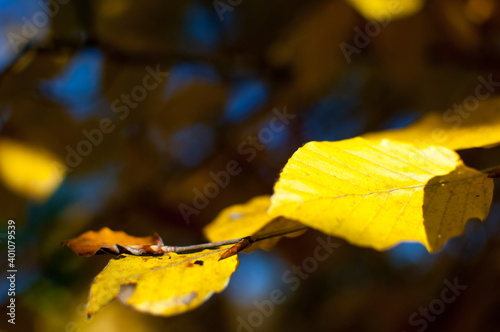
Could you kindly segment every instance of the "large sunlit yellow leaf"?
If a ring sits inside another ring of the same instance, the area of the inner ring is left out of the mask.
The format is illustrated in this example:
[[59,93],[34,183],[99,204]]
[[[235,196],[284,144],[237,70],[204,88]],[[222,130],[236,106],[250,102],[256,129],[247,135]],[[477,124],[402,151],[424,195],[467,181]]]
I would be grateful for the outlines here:
[[62,163],[57,157],[46,151],[40,150],[26,144],[6,139],[0,140],[0,177],[4,184],[11,190],[31,199],[38,201],[42,201],[49,197],[58,187],[62,181],[65,175],[65,168],[61,167]]
[[237,255],[218,261],[221,255],[228,247],[216,250],[210,250],[189,254],[167,254],[159,257],[123,255],[111,260],[103,271],[99,273],[92,285],[87,314],[91,316],[116,297],[123,303],[131,306],[139,311],[162,316],[173,316],[194,309],[206,301],[215,293],[221,292],[226,288],[230,277],[236,269],[239,263]]
[[351,0],[347,0],[356,10],[368,20],[383,21],[406,17],[414,14],[420,11],[424,3],[424,0]]
[[[469,107],[467,103],[457,104],[454,107],[442,112],[428,114],[413,124],[405,128],[397,130],[391,130],[369,133],[362,136],[369,139],[381,139],[385,138],[395,140],[411,143],[421,144],[440,145],[455,150],[465,149],[479,147],[491,147],[500,144],[500,98],[492,98],[483,102],[479,103],[477,107]],[[485,93],[486,89],[485,90],[480,93]]]
[[275,193],[271,198],[270,215],[292,218],[326,233],[344,238],[356,245],[372,247],[379,250],[388,248],[401,241],[418,241],[424,244],[429,251],[438,251],[449,238],[461,234],[467,221],[472,218],[484,219],[488,214],[492,198],[493,182],[486,175],[465,166],[456,153],[444,147],[398,143],[387,140],[371,141],[360,137],[336,142],[310,142],[296,152],[287,163],[275,188]]
[[[222,210],[215,220],[204,228],[205,236],[212,242],[241,238],[247,236],[264,234],[302,225],[299,222],[285,218],[273,218],[268,215],[267,211],[270,205],[270,195],[264,195],[258,196],[243,204],[234,205]],[[269,250],[279,241],[280,237],[275,237],[256,242],[246,251],[250,251],[259,248]],[[301,232],[287,234],[288,237],[294,237],[303,233]]]

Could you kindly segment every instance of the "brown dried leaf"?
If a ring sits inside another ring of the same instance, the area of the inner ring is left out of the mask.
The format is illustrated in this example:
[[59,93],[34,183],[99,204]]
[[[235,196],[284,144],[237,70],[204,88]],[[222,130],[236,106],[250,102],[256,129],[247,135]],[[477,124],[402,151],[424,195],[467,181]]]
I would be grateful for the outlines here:
[[153,236],[145,237],[137,237],[131,236],[122,231],[114,231],[106,227],[103,227],[98,232],[92,231],[88,231],[73,239],[62,243],[62,245],[68,246],[71,249],[77,254],[82,256],[89,257],[99,253],[99,251],[104,250],[120,253],[119,246],[142,245],[148,246],[153,245],[163,246],[163,242],[160,236],[156,232]]

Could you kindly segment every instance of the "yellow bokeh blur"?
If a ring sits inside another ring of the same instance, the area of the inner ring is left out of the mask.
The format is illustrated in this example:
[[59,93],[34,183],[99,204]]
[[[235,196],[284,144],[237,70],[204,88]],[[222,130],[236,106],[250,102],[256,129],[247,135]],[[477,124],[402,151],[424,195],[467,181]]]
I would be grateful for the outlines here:
[[36,201],[42,201],[48,198],[58,187],[64,178],[66,172],[65,168],[59,159],[50,153],[41,149],[23,143],[5,139],[0,140],[0,179],[7,188],[23,196]]
[[424,3],[424,0],[351,0],[347,0],[366,20],[383,21],[403,18],[414,14],[420,11]]

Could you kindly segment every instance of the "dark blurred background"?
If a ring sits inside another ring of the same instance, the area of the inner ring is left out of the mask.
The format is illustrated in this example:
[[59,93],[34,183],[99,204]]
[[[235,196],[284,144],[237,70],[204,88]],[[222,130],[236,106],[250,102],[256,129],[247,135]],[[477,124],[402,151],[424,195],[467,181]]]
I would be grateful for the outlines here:
[[[0,211],[3,272],[7,269],[6,235],[8,219],[16,221],[16,326],[8,324],[5,313],[0,321],[1,331],[351,331],[500,331],[500,229],[500,196],[497,189],[489,218],[483,223],[470,221],[463,236],[451,240],[440,252],[430,255],[421,244],[403,244],[384,252],[352,246],[339,238],[333,241],[341,245],[293,290],[281,277],[312,255],[322,234],[311,230],[299,238],[282,240],[273,251],[241,255],[241,263],[226,291],[192,312],[172,318],[150,317],[113,302],[88,322],[83,315],[91,280],[106,265],[109,255],[84,259],[61,247],[59,242],[105,226],[142,237],[157,231],[167,244],[182,245],[204,242],[202,230],[223,208],[272,191],[272,187],[287,160],[295,150],[310,140],[340,140],[371,131],[405,126],[429,111],[445,111],[475,92],[479,76],[500,78],[500,5],[495,0],[375,1],[272,1],[252,0],[167,2],[163,1],[0,0]],[[179,211],[179,204],[193,205],[193,198],[212,180],[210,173],[223,171],[232,159],[243,169],[201,209],[187,218]],[[468,288],[442,309],[434,301],[454,278]],[[287,300],[265,316],[256,304],[269,299],[273,288],[283,291]],[[492,150],[474,149],[463,154],[479,168],[491,167]],[[281,131],[263,137],[277,111],[295,115]],[[431,305],[440,313],[411,324],[412,314]],[[8,281],[2,277],[0,299],[6,313]]]

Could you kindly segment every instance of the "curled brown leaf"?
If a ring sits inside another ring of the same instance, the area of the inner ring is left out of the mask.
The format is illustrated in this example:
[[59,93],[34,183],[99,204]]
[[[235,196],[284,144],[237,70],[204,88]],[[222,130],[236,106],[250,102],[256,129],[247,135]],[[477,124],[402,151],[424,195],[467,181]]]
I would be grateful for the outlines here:
[[143,237],[137,237],[131,236],[122,231],[114,231],[105,226],[98,231],[88,231],[73,239],[63,242],[62,245],[67,246],[77,254],[82,256],[89,257],[97,254],[109,252],[119,254],[124,252],[128,252],[132,253],[133,250],[138,250],[142,253],[159,254],[154,251],[154,248],[163,246],[163,242],[160,236],[156,232],[153,236]]

